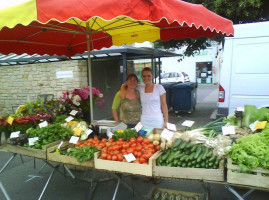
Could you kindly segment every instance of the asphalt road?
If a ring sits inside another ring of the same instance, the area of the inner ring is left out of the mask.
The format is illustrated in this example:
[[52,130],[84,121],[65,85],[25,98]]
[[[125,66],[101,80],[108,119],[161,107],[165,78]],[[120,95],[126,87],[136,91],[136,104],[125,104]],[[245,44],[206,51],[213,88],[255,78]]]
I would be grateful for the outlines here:
[[[0,175],[0,184],[2,183],[11,200],[34,200],[39,199],[41,193],[52,170],[50,166],[46,165],[39,174],[39,169],[43,166],[44,162],[40,160],[36,160],[36,168],[34,168],[34,159],[23,156],[24,163],[22,163],[20,157],[16,156],[9,165]],[[90,190],[90,183],[79,178],[92,178],[94,173],[97,180],[105,178],[113,177],[113,174],[92,170],[86,175],[82,171],[71,170],[76,176],[76,180],[69,177],[65,177],[61,174],[57,172],[54,173],[42,197],[43,200],[80,200],[89,199],[87,196]],[[143,183],[144,177],[134,177],[126,176],[122,179],[131,186],[137,192],[136,194],[126,189],[122,183],[115,198],[118,200],[141,200],[144,196],[149,195],[154,188],[165,188],[184,191],[200,193],[204,193],[204,185],[199,181],[165,179],[158,185],[154,185],[152,182],[148,183]],[[181,125],[184,120],[194,120],[197,127],[211,121],[210,117],[216,107],[217,97],[217,86],[208,85],[206,86],[198,86],[197,95],[197,102],[196,109],[190,113],[179,113],[176,116],[172,110],[170,113],[170,122],[176,124],[179,129],[183,127]],[[97,183],[93,197],[93,200],[105,200],[112,199],[117,184],[115,180],[116,179]],[[210,183],[211,200],[236,200],[237,198],[226,189],[223,185]],[[245,200],[268,200],[268,192],[260,191],[253,191]],[[0,151],[0,171],[12,154]],[[249,190],[236,188],[241,195]],[[6,199],[0,187],[0,200]],[[61,165],[60,170],[64,171]]]

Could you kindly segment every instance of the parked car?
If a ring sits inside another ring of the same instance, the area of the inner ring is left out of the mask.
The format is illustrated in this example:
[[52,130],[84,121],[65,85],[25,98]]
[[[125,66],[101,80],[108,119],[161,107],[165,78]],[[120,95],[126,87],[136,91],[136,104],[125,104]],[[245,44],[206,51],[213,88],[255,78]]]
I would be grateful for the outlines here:
[[[189,82],[190,80],[188,74],[187,74],[184,72],[167,72],[169,73],[165,73],[161,75],[161,83],[174,82],[180,82],[184,83],[185,82]],[[159,77],[157,77],[157,83],[159,83]]]

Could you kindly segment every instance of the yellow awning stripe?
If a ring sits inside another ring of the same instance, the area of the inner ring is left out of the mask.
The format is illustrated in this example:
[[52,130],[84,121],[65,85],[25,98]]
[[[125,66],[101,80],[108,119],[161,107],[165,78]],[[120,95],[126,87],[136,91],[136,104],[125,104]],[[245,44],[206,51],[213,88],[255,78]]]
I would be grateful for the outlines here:
[[[13,5],[6,5],[6,7],[1,9],[0,24],[0,30],[5,26],[12,28],[18,24],[28,25],[31,22],[35,20],[37,20],[37,16],[36,1],[34,0],[18,0],[17,2],[20,4]],[[10,3],[14,3],[14,1],[10,1]],[[23,12],[20,11],[24,10],[23,11]],[[8,20],[8,21],[5,20],[9,19]],[[7,3],[8,4],[8,0]]]

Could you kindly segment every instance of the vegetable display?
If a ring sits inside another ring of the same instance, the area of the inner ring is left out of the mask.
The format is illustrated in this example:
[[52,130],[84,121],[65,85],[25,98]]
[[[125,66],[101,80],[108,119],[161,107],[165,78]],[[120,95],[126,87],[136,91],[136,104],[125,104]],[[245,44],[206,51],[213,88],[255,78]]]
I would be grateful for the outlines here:
[[69,148],[67,151],[66,155],[75,157],[76,159],[77,157],[78,162],[82,162],[84,161],[91,160],[93,157],[95,152],[100,151],[94,146],[85,146],[82,148],[77,147]]
[[185,141],[179,138],[174,141],[174,142],[171,148],[165,151],[157,160],[157,166],[180,167],[202,168],[208,168],[215,169],[219,168],[219,164],[220,160],[214,155],[213,154],[213,150],[201,144],[194,144],[189,141]]
[[233,144],[230,150],[226,152],[230,157],[231,158],[233,163],[239,165],[241,168],[242,172],[247,172],[254,168],[260,167],[265,169],[269,169],[269,125],[267,124],[266,128],[261,132],[260,133],[256,133],[252,135],[246,136],[238,140],[236,144]]
[[59,124],[55,123],[57,124],[53,124],[46,127],[40,128],[35,128],[37,129],[31,128],[26,131],[30,139],[31,138],[38,137],[38,139],[34,144],[33,146],[29,146],[29,143],[25,143],[24,146],[27,147],[38,149],[42,149],[43,146],[58,140],[63,139],[68,139],[73,135],[72,131],[63,127]]
[[139,135],[135,130],[131,129],[126,129],[124,130],[120,129],[118,130],[113,133],[113,137],[112,138],[116,141],[118,141],[120,137],[121,138],[123,139],[121,140],[128,141],[132,138],[137,138]]

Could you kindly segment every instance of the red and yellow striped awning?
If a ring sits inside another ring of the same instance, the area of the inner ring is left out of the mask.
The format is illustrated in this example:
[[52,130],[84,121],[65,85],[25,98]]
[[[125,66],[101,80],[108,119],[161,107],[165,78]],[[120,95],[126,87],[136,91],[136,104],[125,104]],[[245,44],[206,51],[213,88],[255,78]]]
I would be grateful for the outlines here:
[[[52,54],[71,56],[77,53],[82,53],[87,50],[87,34],[90,38],[90,50],[116,45],[129,44],[136,42],[153,41],[159,40],[166,41],[176,39],[206,37],[210,38],[218,35],[233,36],[233,29],[232,22],[208,10],[201,5],[192,4],[178,0],[71,0],[9,0],[6,4],[0,5],[0,53],[6,54],[13,53],[19,54],[24,53],[32,54],[37,53],[41,55],[45,54],[54,55]],[[85,28],[87,23],[89,29]]]

